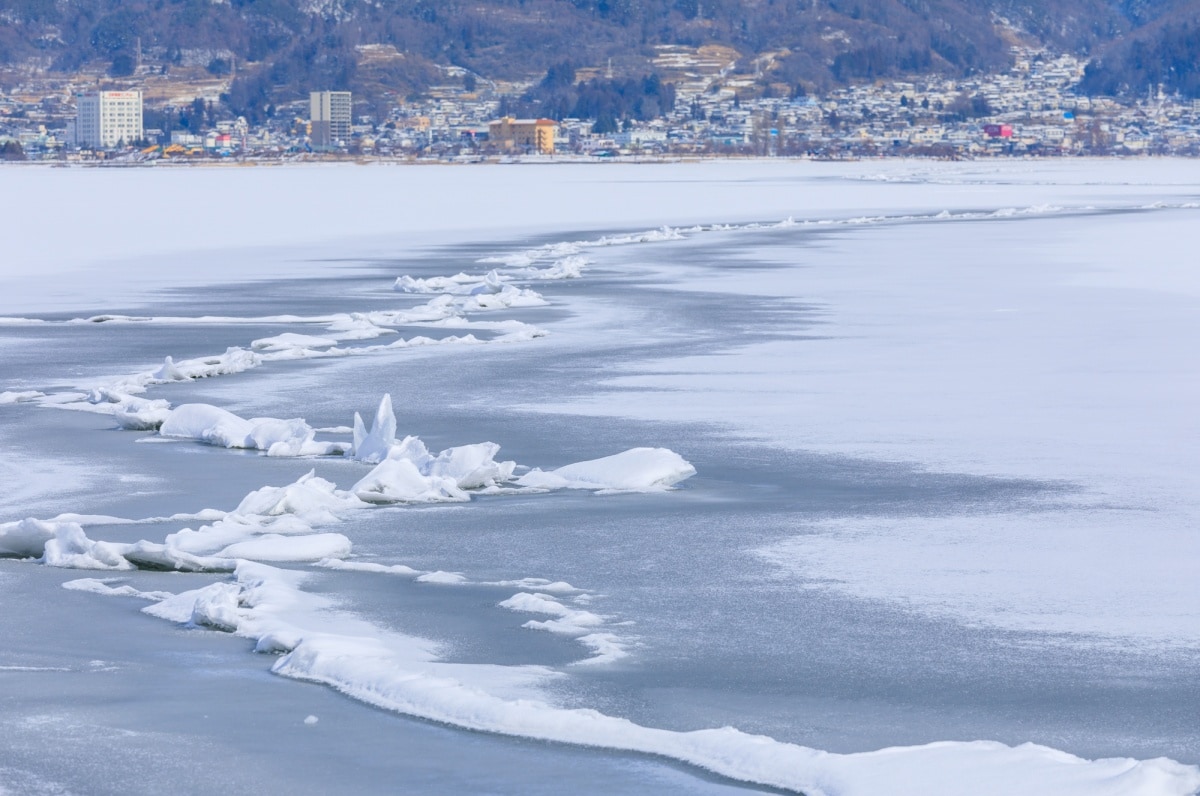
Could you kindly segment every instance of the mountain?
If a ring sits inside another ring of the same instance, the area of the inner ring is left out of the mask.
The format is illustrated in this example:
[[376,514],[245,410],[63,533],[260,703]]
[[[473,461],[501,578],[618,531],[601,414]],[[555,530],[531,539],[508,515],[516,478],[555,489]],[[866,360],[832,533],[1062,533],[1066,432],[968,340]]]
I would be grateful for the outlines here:
[[[129,74],[140,61],[165,68],[202,65],[216,76],[237,70],[229,95],[230,106],[254,116],[271,104],[300,98],[312,87],[352,89],[364,98],[385,99],[416,92],[444,78],[448,67],[459,67],[484,80],[538,79],[556,64],[575,68],[607,66],[627,78],[650,74],[656,46],[722,44],[739,52],[752,72],[755,56],[770,52],[770,72],[761,76],[764,86],[781,84],[796,91],[819,92],[842,83],[932,73],[959,75],[1007,67],[1013,42],[1047,46],[1056,50],[1099,55],[1090,85],[1097,92],[1140,91],[1147,82],[1170,82],[1200,41],[1200,0],[893,0],[0,0],[0,64],[36,63],[65,73],[101,63],[112,75]],[[1191,77],[1175,81],[1191,90]]]

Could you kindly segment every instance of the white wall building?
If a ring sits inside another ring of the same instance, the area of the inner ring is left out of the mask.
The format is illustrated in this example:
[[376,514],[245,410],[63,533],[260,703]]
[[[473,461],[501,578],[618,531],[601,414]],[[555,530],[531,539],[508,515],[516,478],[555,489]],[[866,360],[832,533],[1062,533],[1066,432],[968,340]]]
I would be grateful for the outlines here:
[[142,98],[141,91],[98,91],[80,96],[77,101],[77,115],[75,127],[75,142],[81,146],[104,149],[114,148],[120,143],[130,144],[143,138]]
[[312,143],[316,146],[326,147],[350,140],[351,134],[352,110],[351,92],[345,91],[310,92],[310,115]]

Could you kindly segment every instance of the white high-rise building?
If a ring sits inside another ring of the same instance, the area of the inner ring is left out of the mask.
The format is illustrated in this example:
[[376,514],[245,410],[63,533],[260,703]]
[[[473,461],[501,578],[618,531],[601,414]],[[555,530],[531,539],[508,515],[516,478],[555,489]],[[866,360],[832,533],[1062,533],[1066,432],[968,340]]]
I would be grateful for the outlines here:
[[310,109],[311,137],[314,145],[324,147],[332,146],[338,142],[348,141],[351,135],[352,109],[351,92],[345,91],[310,92]]
[[119,143],[130,144],[143,138],[142,98],[141,91],[97,91],[80,96],[77,101],[77,115],[75,129],[75,142],[81,146],[104,149],[115,148]]

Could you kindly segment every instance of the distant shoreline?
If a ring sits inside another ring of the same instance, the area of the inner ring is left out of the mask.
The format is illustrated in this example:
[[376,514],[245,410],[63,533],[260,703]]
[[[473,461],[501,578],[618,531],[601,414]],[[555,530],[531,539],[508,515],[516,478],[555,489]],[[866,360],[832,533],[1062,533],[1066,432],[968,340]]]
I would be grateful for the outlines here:
[[1174,153],[1170,154],[1133,153],[1098,155],[1006,155],[975,157],[939,157],[915,155],[826,157],[739,155],[696,155],[609,157],[572,156],[486,157],[459,160],[357,156],[285,159],[281,158],[223,158],[128,160],[123,159],[78,161],[46,160],[0,161],[0,166],[58,168],[222,168],[349,165],[415,167],[530,166],[639,164],[658,165],[680,163],[730,162],[798,162],[831,163],[922,161],[935,162],[1056,162],[1086,160],[1120,161],[1143,160],[1197,160],[1197,156]]

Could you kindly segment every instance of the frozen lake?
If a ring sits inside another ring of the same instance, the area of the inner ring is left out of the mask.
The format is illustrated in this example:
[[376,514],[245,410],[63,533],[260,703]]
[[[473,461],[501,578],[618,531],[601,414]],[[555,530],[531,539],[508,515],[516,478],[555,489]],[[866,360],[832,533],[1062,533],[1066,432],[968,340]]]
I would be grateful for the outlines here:
[[[1200,491],[1199,282],[1192,253],[1200,208],[1200,163],[1181,161],[758,163],[458,168],[0,169],[0,231],[8,243],[0,273],[0,675],[0,793],[329,792],[397,793],[1025,793],[1194,794],[1200,787]],[[186,208],[156,205],[162,196],[186,197]]]

